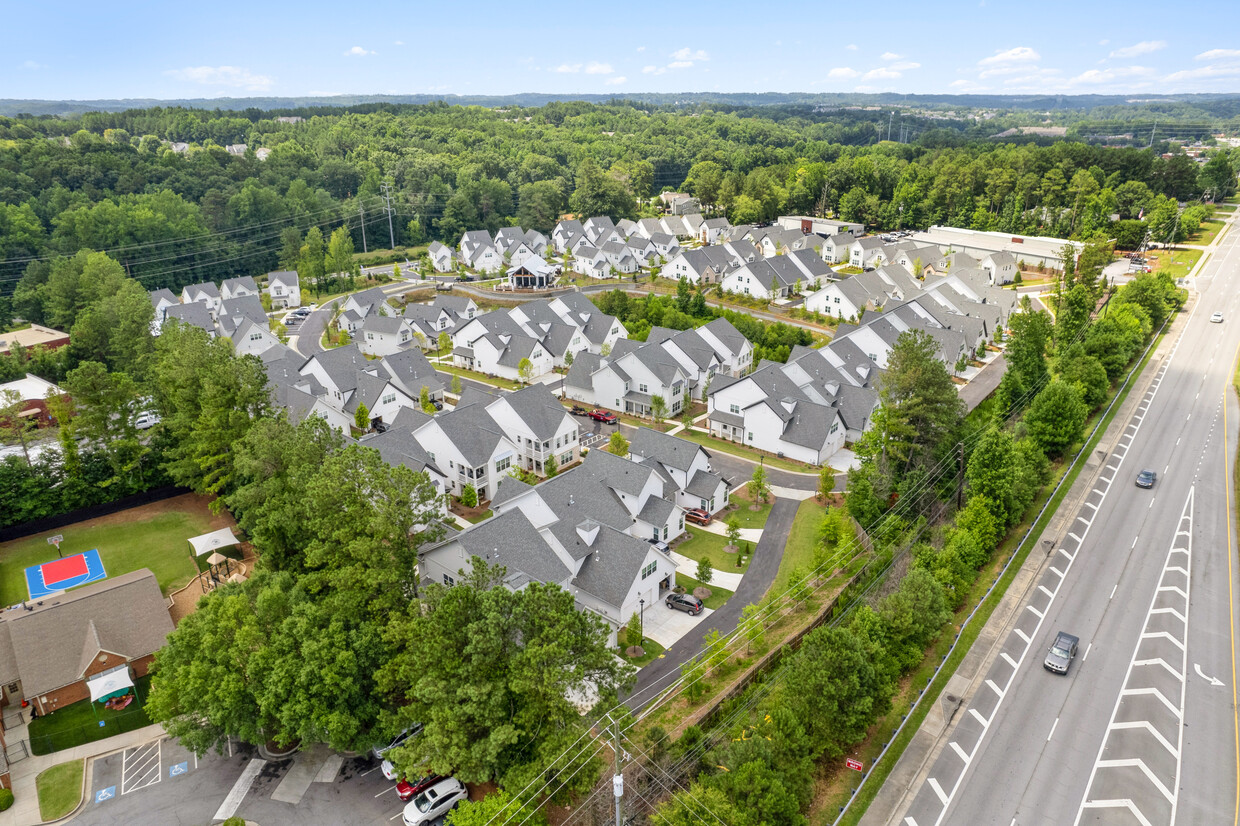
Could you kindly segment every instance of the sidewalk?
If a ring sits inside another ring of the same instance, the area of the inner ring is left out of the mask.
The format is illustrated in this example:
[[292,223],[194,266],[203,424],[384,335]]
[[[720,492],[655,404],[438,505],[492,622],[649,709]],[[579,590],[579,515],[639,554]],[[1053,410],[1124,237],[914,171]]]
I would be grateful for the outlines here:
[[[8,810],[0,813],[0,826],[30,826],[41,823],[36,786],[36,777],[42,771],[53,766],[74,760],[96,757],[133,747],[163,736],[164,732],[162,725],[153,724],[146,727],[80,746],[46,755],[31,756],[10,765],[10,774],[14,796],[14,805]],[[84,784],[89,780],[89,768],[84,774]]]

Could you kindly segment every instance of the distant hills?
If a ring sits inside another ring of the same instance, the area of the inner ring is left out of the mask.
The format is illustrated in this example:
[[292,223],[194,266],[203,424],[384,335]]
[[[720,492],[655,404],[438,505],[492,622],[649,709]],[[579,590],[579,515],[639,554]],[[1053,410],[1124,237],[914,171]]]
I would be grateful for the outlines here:
[[96,111],[119,111],[160,107],[180,107],[211,110],[243,111],[249,109],[273,111],[320,107],[346,108],[366,104],[425,104],[441,102],[451,105],[498,107],[536,107],[559,101],[580,101],[599,103],[627,101],[649,105],[691,107],[704,104],[742,107],[791,105],[836,106],[899,106],[930,108],[1004,109],[1034,111],[1084,111],[1098,107],[1161,104],[1207,105],[1226,100],[1239,101],[1240,94],[1136,95],[932,95],[792,93],[693,93],[629,93],[624,95],[527,93],[512,95],[360,95],[227,98],[58,100],[0,99],[0,115],[60,116]]

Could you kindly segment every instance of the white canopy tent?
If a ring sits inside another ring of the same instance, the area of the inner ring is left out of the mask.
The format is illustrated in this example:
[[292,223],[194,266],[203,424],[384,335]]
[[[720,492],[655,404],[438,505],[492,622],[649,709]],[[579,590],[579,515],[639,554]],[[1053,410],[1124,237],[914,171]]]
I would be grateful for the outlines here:
[[90,692],[92,702],[126,693],[130,689],[134,688],[134,684],[129,674],[129,669],[127,665],[87,678],[87,685]]
[[230,527],[188,539],[196,557],[223,548],[240,544],[240,540],[236,538]]

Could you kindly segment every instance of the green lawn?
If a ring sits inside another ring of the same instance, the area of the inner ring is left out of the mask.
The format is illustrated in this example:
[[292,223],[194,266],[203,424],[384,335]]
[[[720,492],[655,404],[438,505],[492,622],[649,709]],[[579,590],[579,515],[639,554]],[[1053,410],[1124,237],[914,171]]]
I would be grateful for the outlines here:
[[741,529],[759,529],[764,528],[770,513],[773,503],[769,502],[760,506],[758,510],[750,510],[751,504],[746,486],[742,483],[737,490],[730,495],[730,502],[737,508],[719,515],[719,519],[725,524],[734,517],[735,517]]
[[[659,658],[665,652],[665,648],[651,638],[646,638],[641,646],[645,652],[643,656],[635,658],[628,657],[624,652],[623,646],[616,651],[617,655],[626,662],[638,668],[645,666],[655,659]],[[623,628],[620,632],[622,640],[624,632]]]
[[[717,610],[732,597],[733,592],[714,585],[705,585],[712,590],[712,596],[703,601],[704,606],[712,610]],[[702,587],[703,583],[677,571],[676,576],[676,584],[683,587],[688,594],[698,587]]]
[[1202,250],[1190,250],[1182,248],[1171,250],[1160,250],[1156,253],[1157,261],[1151,261],[1154,272],[1165,272],[1176,278],[1186,276],[1202,255]]
[[1214,210],[1217,213],[1223,213],[1230,214],[1236,210],[1236,205],[1232,204],[1221,204],[1215,205]]
[[510,390],[517,390],[524,386],[519,383],[500,377],[491,377],[482,373],[436,362],[433,366],[438,371],[459,376]]
[[463,517],[467,521],[473,524],[477,524],[490,518],[493,514],[492,510],[489,509],[471,519],[467,516]]
[[149,568],[155,575],[164,594],[188,581],[198,573],[187,539],[209,531],[209,516],[204,513],[179,511],[158,514],[143,520],[92,527],[69,526],[58,530],[0,544],[0,605],[11,605],[29,598],[24,572],[26,567],[57,559],[57,548],[47,543],[47,537],[59,533],[65,536],[60,548],[62,557],[93,549],[98,550],[108,576],[112,577],[142,568]]
[[1207,245],[1211,243],[1225,224],[1220,220],[1211,220],[1202,223],[1197,234],[1189,239],[1189,243],[1201,245]]
[[797,472],[817,472],[818,468],[802,463],[766,454],[748,447],[742,444],[720,439],[710,435],[696,431],[684,430],[676,434],[679,438],[689,440],[704,446],[709,450],[715,450],[726,453],[755,462],[763,460],[767,466]]
[[[676,552],[691,559],[696,562],[704,556],[709,558],[713,567],[717,570],[733,573],[742,573],[747,570],[751,556],[747,557],[744,566],[737,567],[737,562],[741,554],[728,552],[723,549],[729,544],[727,538],[690,526],[685,526],[690,539],[681,542],[673,548]],[[746,543],[742,539],[741,548]]]
[[84,769],[84,760],[80,759],[51,767],[38,774],[36,778],[36,784],[41,818],[45,821],[55,820],[66,816],[76,808],[81,800]]
[[793,569],[799,567],[807,571],[813,569],[813,555],[820,527],[825,515],[825,508],[810,498],[802,502],[798,509],[787,540],[776,577],[768,593],[781,594],[787,589],[790,574]]
[[147,726],[150,722],[142,705],[149,692],[150,675],[135,680],[138,698],[122,711],[111,711],[101,704],[85,700],[65,706],[50,715],[35,718],[29,725],[29,737],[32,753],[36,755],[48,754],[92,742]]

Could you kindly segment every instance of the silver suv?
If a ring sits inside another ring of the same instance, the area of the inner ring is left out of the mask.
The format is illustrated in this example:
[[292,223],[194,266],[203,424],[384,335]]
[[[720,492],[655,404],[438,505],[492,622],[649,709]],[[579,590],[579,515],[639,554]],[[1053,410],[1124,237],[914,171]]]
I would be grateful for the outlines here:
[[1044,665],[1047,670],[1060,674],[1067,674],[1071,664],[1078,650],[1079,641],[1077,637],[1062,631],[1059,631],[1047,654]]

